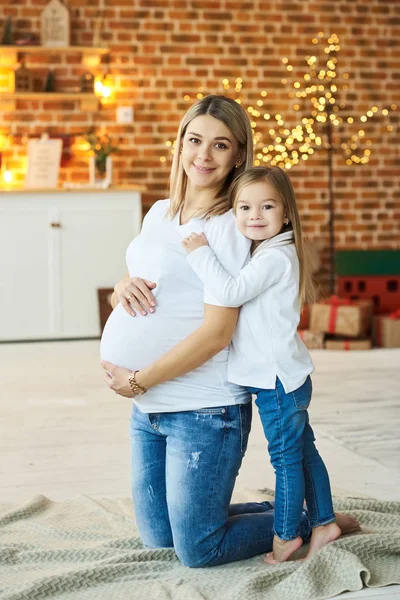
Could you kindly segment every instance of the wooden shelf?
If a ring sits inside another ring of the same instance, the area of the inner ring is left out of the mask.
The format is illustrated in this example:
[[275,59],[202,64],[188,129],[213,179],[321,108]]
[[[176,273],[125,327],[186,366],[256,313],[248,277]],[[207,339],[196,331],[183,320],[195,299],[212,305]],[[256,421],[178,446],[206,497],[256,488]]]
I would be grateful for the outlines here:
[[52,46],[42,46],[36,45],[32,46],[14,45],[0,45],[0,53],[3,54],[27,53],[45,53],[49,52],[56,53],[63,53],[73,51],[92,54],[108,54],[110,50],[106,47],[76,46],[66,46],[62,47]]
[[60,92],[11,92],[7,93],[0,93],[0,107],[4,110],[11,111],[15,111],[15,104],[16,100],[54,100],[58,101],[69,100],[79,100],[80,102],[81,110],[93,111],[97,110],[99,103],[99,98],[95,94],[78,92],[74,93]]

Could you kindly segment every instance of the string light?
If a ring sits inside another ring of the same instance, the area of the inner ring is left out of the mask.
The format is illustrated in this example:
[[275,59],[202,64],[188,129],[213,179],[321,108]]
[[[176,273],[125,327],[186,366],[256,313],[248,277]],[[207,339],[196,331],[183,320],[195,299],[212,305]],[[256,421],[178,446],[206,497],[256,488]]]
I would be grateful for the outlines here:
[[[371,140],[365,140],[365,131],[359,128],[346,142],[336,133],[344,125],[356,125],[357,121],[363,123],[378,115],[379,109],[374,105],[359,117],[340,115],[346,107],[343,102],[339,103],[337,96],[338,92],[348,90],[349,73],[344,73],[340,78],[337,71],[338,62],[337,55],[340,50],[339,37],[334,33],[324,42],[325,33],[321,31],[311,40],[314,46],[324,43],[323,55],[324,64],[320,64],[320,59],[317,55],[317,47],[315,54],[305,57],[307,71],[290,84],[292,91],[288,91],[288,97],[296,100],[292,107],[295,112],[302,112],[306,110],[306,101],[310,103],[309,116],[301,118],[301,123],[294,127],[286,126],[284,117],[279,113],[274,114],[265,110],[265,103],[268,94],[266,90],[261,90],[259,99],[253,101],[252,105],[247,105],[242,95],[243,89],[243,78],[237,77],[232,84],[228,78],[221,79],[224,91],[231,90],[229,95],[236,94],[235,101],[243,105],[250,118],[255,154],[255,166],[265,163],[273,165],[277,164],[288,169],[306,160],[320,148],[329,148],[326,126],[335,127],[334,145],[342,151],[347,165],[368,163],[371,151],[360,146],[372,146]],[[201,87],[195,97],[184,96],[185,102],[191,102],[204,97]],[[282,57],[281,62],[289,73],[294,70],[287,57]],[[173,154],[175,145],[170,140],[166,145]],[[389,108],[380,109],[380,114],[386,117],[389,113]],[[271,143],[265,143],[264,138],[268,133]],[[290,82],[284,77],[281,81],[284,86]],[[391,103],[390,110],[395,111],[398,107]],[[386,126],[388,132],[393,131],[393,125]],[[276,124],[266,128],[267,121]]]

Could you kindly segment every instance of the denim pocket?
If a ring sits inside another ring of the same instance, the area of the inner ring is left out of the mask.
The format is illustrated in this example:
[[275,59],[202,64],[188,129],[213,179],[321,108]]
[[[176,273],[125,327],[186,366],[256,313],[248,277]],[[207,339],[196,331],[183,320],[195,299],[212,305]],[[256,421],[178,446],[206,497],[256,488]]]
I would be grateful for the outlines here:
[[296,408],[301,409],[307,409],[311,401],[312,393],[312,381],[309,375],[306,380],[302,386],[293,392],[293,398]]
[[241,452],[243,456],[247,449],[249,436],[251,428],[252,414],[252,402],[247,403],[239,405],[240,424],[241,442]]

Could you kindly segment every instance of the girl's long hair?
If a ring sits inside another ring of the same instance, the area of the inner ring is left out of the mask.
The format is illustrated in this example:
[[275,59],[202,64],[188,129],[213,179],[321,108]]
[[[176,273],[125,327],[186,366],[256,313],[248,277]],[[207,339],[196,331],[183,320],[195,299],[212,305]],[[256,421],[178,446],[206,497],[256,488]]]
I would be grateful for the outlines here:
[[241,176],[234,181],[229,192],[229,200],[236,214],[237,202],[240,193],[246,186],[261,180],[266,180],[274,187],[280,196],[287,216],[289,220],[289,224],[284,226],[283,231],[293,230],[294,238],[299,264],[299,294],[301,305],[314,302],[317,295],[312,273],[312,262],[309,258],[310,251],[307,242],[303,236],[300,217],[294,191],[290,179],[284,170],[276,166],[270,167],[254,167],[241,174]]
[[179,211],[184,202],[187,184],[187,176],[183,168],[180,152],[181,145],[189,123],[195,118],[202,115],[209,115],[224,123],[235,137],[239,145],[239,154],[242,160],[240,167],[233,167],[205,214],[206,218],[227,212],[231,207],[228,197],[228,190],[233,180],[242,173],[253,166],[253,140],[252,131],[249,119],[243,108],[235,101],[230,98],[220,95],[209,95],[190,107],[182,119],[178,130],[176,148],[172,164],[170,179],[170,207],[169,214],[172,219]]

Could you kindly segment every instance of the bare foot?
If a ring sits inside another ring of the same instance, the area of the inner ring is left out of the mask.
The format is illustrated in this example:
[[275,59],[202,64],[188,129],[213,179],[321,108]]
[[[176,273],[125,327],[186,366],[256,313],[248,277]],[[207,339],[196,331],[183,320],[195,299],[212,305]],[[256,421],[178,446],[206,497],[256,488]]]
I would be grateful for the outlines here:
[[342,533],[341,529],[336,522],[335,522],[313,528],[310,542],[308,551],[306,556],[306,560],[312,557],[316,553],[325,545],[339,538]]
[[349,533],[354,533],[360,530],[360,526],[357,520],[345,514],[339,513],[335,513],[336,520],[336,524],[338,525],[341,530],[342,535],[351,534]]
[[299,536],[292,540],[286,541],[282,540],[278,537],[274,535],[273,546],[273,551],[267,554],[264,558],[264,562],[271,565],[280,563],[288,560],[291,555],[300,548],[303,543],[303,539]]

